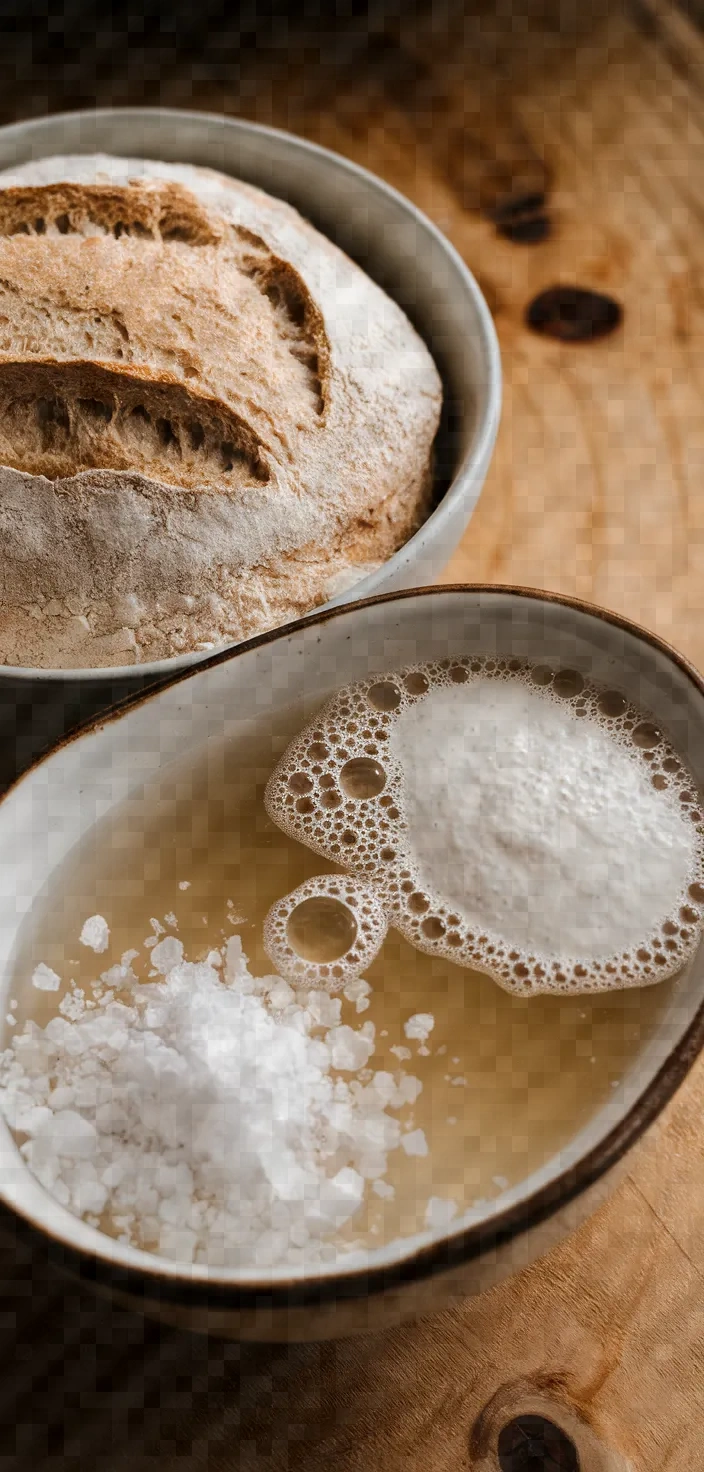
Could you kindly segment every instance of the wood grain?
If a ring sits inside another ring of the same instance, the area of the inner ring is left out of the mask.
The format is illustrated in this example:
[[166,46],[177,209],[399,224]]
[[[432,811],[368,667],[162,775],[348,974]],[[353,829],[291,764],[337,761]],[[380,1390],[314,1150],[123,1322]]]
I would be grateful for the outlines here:
[[[655,629],[704,667],[704,199],[704,45],[689,19],[662,0],[641,0],[630,14],[604,6],[556,26],[552,9],[520,39],[448,5],[399,21],[382,12],[377,28],[308,59],[296,52],[250,58],[236,88],[165,69],[157,100],[236,111],[300,131],[375,169],[411,197],[443,228],[476,273],[494,310],[504,358],[505,408],[497,452],[476,514],[446,580],[497,580],[553,589],[598,601]],[[332,1345],[270,1349],[219,1345],[150,1326],[54,1280],[38,1260],[6,1255],[4,1292],[5,1434],[14,1420],[18,1439],[0,1450],[1,1466],[83,1468],[241,1469],[266,1472],[455,1472],[496,1466],[480,1439],[492,1406],[519,1411],[534,1397],[573,1427],[586,1472],[697,1472],[704,1464],[704,1065],[698,1066],[641,1148],[620,1191],[579,1233],[527,1272],[435,1320],[378,1337]],[[536,292],[561,281],[608,291],[624,306],[624,326],[610,338],[590,345],[562,345],[530,334],[524,310]],[[547,189],[553,233],[541,246],[517,246],[499,237],[488,215],[492,203],[529,187]],[[55,1350],[53,1364],[32,1381],[37,1331]]]

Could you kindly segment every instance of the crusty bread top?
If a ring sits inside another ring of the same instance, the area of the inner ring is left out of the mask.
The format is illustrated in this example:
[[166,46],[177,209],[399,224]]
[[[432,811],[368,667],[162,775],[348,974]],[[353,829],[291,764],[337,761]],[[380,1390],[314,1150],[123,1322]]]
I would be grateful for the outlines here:
[[[159,598],[216,592],[229,612],[197,618],[179,639],[213,642],[255,631],[325,599],[328,581],[356,564],[382,561],[413,531],[427,499],[431,450],[440,410],[441,386],[431,357],[401,310],[356,266],[289,207],[238,181],[190,166],[88,156],[46,159],[0,175],[0,465],[0,534],[7,532],[11,552],[0,569],[0,605],[12,609],[12,639],[20,638],[17,609],[72,597],[96,637],[104,637],[126,597],[136,598],[145,616],[133,626],[134,659],[177,652]],[[104,543],[82,530],[94,546],[88,567],[76,528],[96,516],[115,522]],[[200,524],[198,556],[191,556],[183,517]],[[243,615],[242,579],[249,581],[256,611]],[[0,655],[10,662],[33,663],[4,648],[0,618]],[[24,482],[23,513],[18,515],[17,472]],[[86,636],[79,663],[93,661]],[[131,550],[110,558],[108,544]]]

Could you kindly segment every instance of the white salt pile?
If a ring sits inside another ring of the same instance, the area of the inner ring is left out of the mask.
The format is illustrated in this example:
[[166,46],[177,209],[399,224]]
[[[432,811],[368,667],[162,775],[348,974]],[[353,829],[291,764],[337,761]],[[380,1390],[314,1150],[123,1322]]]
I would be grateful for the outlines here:
[[692,955],[701,935],[704,909],[704,816],[695,780],[664,734],[619,692],[602,690],[575,670],[553,670],[512,660],[462,658],[377,676],[341,690],[288,749],[268,783],[265,802],[271,817],[287,832],[364,879],[376,891],[391,923],[421,949],[485,971],[516,992],[593,991],[658,981],[676,973]]
[[[281,977],[252,978],[237,935],[203,964],[185,961],[181,942],[168,935],[151,949],[151,964],[162,979],[140,984],[130,965],[137,952],[128,952],[87,991],[72,983],[45,1029],[30,1020],[0,1057],[0,1106],[12,1130],[26,1137],[20,1149],[33,1173],[59,1202],[128,1242],[176,1260],[228,1267],[310,1266],[339,1258],[345,1249],[333,1239],[361,1207],[368,1183],[384,1196],[388,1154],[402,1144],[401,1123],[388,1112],[412,1105],[422,1088],[417,1078],[368,1069],[375,1045],[375,1028],[369,1021],[356,1028],[341,1024],[341,1001],[320,990],[296,995]],[[425,1141],[420,1131],[402,1136],[407,1152],[426,1153]],[[35,978],[57,975],[39,966],[34,973]],[[343,1076],[363,1071],[363,1080]]]

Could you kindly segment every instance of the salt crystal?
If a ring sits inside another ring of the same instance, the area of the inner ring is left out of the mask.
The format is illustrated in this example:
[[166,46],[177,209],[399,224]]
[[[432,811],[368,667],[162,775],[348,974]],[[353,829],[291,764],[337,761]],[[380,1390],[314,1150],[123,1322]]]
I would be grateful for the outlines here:
[[439,1232],[446,1230],[456,1215],[458,1210],[457,1204],[453,1200],[437,1197],[431,1197],[427,1204],[425,1215],[426,1226],[432,1231]]
[[183,956],[183,943],[174,937],[167,937],[152,948],[151,964],[158,973],[166,975],[181,963]]
[[282,1010],[294,1003],[296,994],[290,986],[284,981],[278,981],[276,985],[270,990],[268,995],[270,1004],[275,1010]]
[[192,886],[190,881],[185,880],[179,882],[179,889],[183,891],[187,890]]
[[165,923],[172,928],[178,929],[178,921],[176,915],[170,911],[164,917]]
[[[46,1057],[46,1042],[56,1047],[65,1047],[74,1035],[72,1024],[61,1016],[55,1016],[49,1021],[44,1030],[43,1039],[44,1044],[42,1056]],[[23,1039],[19,1038],[14,1045],[16,1050],[22,1045]],[[41,1046],[39,1039],[36,1040],[37,1047]]]
[[393,1045],[389,1051],[400,1061],[404,1061],[410,1059],[412,1056],[411,1050],[403,1045]]
[[390,1184],[381,1179],[376,1179],[372,1185],[372,1189],[376,1195],[382,1199],[393,1199],[395,1195],[394,1187]]
[[185,1227],[174,1227],[164,1226],[160,1233],[159,1244],[161,1252],[166,1256],[184,1262],[192,1262],[198,1241],[197,1234]]
[[343,990],[344,997],[349,1001],[354,1003],[356,1007],[356,1011],[360,1013],[368,1009],[370,1004],[368,999],[372,989],[367,981],[360,977],[348,983]]
[[135,978],[130,966],[120,964],[111,967],[101,974],[100,982],[112,990],[120,990],[130,983]]
[[308,993],[306,1008],[311,1018],[313,1025],[335,1028],[340,1024],[342,1004],[339,997],[332,997],[321,989],[316,989]]
[[341,1227],[359,1208],[364,1194],[364,1180],[358,1172],[349,1167],[344,1167],[333,1177],[321,1183],[319,1199],[307,1204],[311,1227],[318,1225],[328,1230]]
[[247,959],[244,953],[241,938],[238,934],[229,938],[225,947],[225,975],[229,984],[235,983],[247,974]]
[[403,1075],[394,1091],[393,1099],[396,1108],[415,1103],[422,1090],[423,1086],[420,1080],[412,1075]]
[[48,1146],[59,1155],[75,1159],[90,1159],[97,1149],[98,1139],[96,1127],[76,1111],[71,1109],[64,1109],[51,1114],[49,1119],[44,1121],[35,1138],[35,1143]]
[[59,989],[61,982],[60,976],[53,970],[43,963],[39,963],[32,974],[32,984],[36,989],[44,991],[55,991]]
[[421,1128],[403,1135],[400,1142],[403,1149],[407,1155],[414,1156],[426,1156],[428,1153],[428,1146],[425,1134]]
[[434,1015],[427,1013],[417,1013],[408,1019],[404,1025],[404,1034],[410,1040],[416,1040],[424,1044],[435,1026]]
[[29,1134],[37,1134],[49,1121],[53,1120],[53,1111],[51,1107],[39,1105],[37,1106],[30,1106],[23,1119],[22,1130]]
[[396,1093],[396,1084],[393,1075],[387,1071],[381,1070],[374,1073],[371,1080],[376,1098],[381,1099],[386,1106],[393,1099]]
[[71,1193],[71,1206],[74,1212],[79,1215],[90,1214],[100,1215],[106,1204],[108,1193],[105,1187],[99,1181],[83,1177],[76,1182]]
[[82,928],[80,936],[80,943],[98,953],[105,952],[108,948],[110,933],[107,922],[103,916],[96,914],[86,920]]
[[337,1069],[348,1071],[355,1071],[366,1064],[373,1050],[373,1042],[345,1024],[328,1032],[326,1040],[331,1049],[332,1066]]
[[72,1020],[75,1020],[82,1015],[85,1010],[85,995],[82,989],[78,988],[74,985],[71,991],[65,995],[59,1005],[59,1012],[64,1016]]

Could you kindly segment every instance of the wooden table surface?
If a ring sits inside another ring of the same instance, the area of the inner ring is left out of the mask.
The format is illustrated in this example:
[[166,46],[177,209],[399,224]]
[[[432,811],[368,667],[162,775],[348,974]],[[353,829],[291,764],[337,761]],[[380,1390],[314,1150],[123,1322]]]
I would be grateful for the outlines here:
[[[599,5],[556,30],[553,5],[528,2],[534,23],[523,33],[517,11],[507,30],[485,10],[469,20],[439,0],[423,17],[381,22],[373,36],[352,28],[345,43],[301,59],[300,49],[250,55],[236,87],[166,64],[158,74],[115,76],[96,101],[148,100],[236,112],[297,130],[369,166],[414,199],[445,231],[479,278],[494,313],[504,355],[505,405],[497,452],[480,504],[446,579],[512,582],[573,593],[616,609],[656,630],[704,669],[704,41],[687,15],[662,0],[639,0],[637,11]],[[579,1233],[527,1272],[440,1318],[373,1338],[321,1346],[271,1348],[226,1345],[162,1329],[97,1301],[11,1241],[2,1246],[0,1469],[226,1469],[368,1472],[443,1472],[496,1467],[482,1453],[482,1429],[493,1416],[540,1404],[573,1421],[584,1472],[699,1472],[704,1466],[704,1067],[700,1063],[634,1159],[625,1185]],[[562,344],[527,331],[523,312],[536,292],[561,281],[606,291],[623,306],[622,329],[597,343]],[[488,214],[519,195],[546,189],[552,233],[543,243],[519,245],[499,235]],[[22,91],[7,103],[21,116]]]

